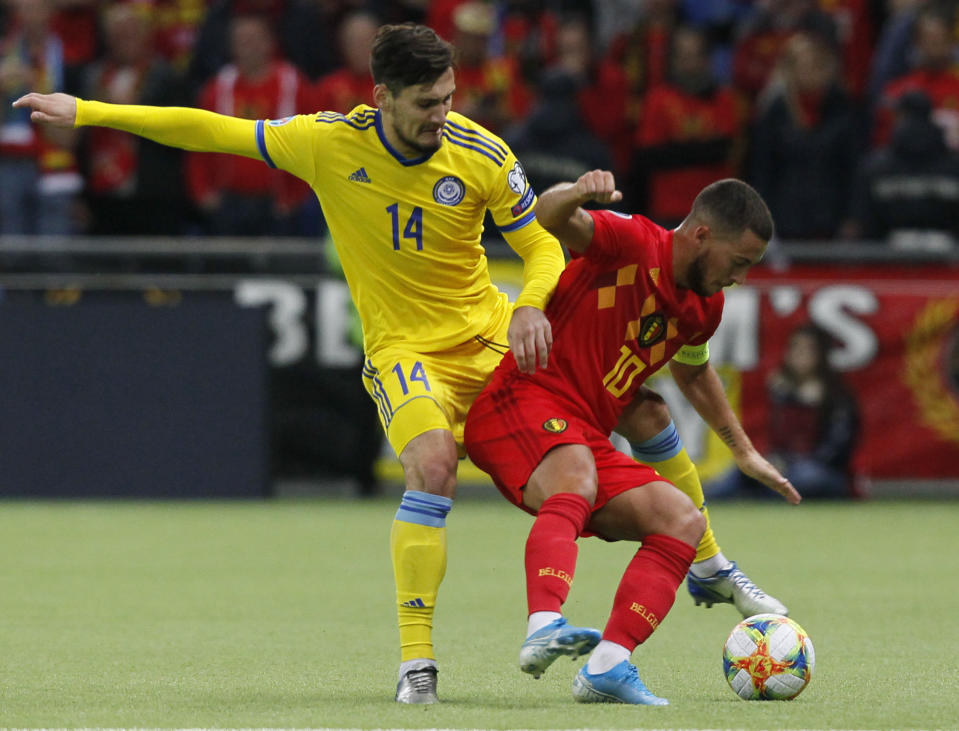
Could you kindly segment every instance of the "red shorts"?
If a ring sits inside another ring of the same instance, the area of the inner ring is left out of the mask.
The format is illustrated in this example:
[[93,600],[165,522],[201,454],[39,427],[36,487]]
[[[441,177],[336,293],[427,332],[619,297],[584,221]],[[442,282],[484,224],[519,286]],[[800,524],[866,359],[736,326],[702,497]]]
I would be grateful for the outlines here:
[[497,487],[507,499],[524,509],[522,491],[534,470],[551,449],[564,444],[582,444],[591,448],[598,475],[598,490],[593,512],[599,510],[612,498],[633,488],[656,481],[666,481],[656,471],[619,451],[610,443],[609,435],[583,416],[576,407],[525,379],[515,377],[503,379],[498,370],[493,380],[474,402],[468,414],[465,430],[465,442],[468,455],[478,467],[491,476]]

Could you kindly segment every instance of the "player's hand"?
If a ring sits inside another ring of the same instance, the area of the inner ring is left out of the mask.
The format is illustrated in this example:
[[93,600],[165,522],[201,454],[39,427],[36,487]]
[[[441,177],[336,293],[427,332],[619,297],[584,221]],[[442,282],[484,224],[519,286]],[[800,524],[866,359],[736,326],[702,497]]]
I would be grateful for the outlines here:
[[614,176],[612,172],[603,170],[593,170],[582,175],[577,181],[575,186],[583,202],[591,200],[604,204],[622,201],[622,193],[616,187]]
[[549,355],[553,342],[550,322],[542,311],[532,306],[515,307],[507,334],[508,342],[521,373],[533,374],[537,367],[543,368],[547,367]]
[[32,110],[30,117],[32,121],[62,127],[74,127],[76,119],[76,98],[70,95],[62,93],[42,94],[32,92],[25,95],[13,102],[12,107],[17,108],[28,108]]
[[737,458],[737,465],[742,472],[780,494],[791,504],[797,504],[802,500],[801,496],[787,478],[780,473],[778,469],[754,450],[744,456]]

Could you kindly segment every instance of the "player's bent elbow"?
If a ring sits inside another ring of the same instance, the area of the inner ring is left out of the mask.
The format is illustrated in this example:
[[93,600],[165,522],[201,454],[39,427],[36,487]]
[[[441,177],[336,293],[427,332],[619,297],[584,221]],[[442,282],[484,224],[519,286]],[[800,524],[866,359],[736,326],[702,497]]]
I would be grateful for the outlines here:
[[543,226],[553,235],[568,249],[577,253],[583,253],[587,247],[591,238],[591,232],[586,231],[580,226],[570,221],[565,221],[564,223],[551,226]]

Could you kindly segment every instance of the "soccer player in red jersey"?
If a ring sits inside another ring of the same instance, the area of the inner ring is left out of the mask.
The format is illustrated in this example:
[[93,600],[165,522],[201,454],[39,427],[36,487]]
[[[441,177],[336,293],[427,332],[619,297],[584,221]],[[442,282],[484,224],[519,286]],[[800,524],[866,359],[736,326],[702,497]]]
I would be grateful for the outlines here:
[[[707,361],[693,366],[671,360],[683,347],[693,351],[705,345],[721,321],[724,287],[743,283],[749,268],[761,260],[774,230],[771,215],[758,193],[744,182],[725,178],[700,191],[686,219],[672,232],[643,217],[580,208],[587,202],[610,203],[622,200],[611,172],[593,170],[572,183],[556,185],[541,196],[536,212],[543,225],[580,256],[566,267],[546,311],[553,329],[554,344],[549,367],[532,374],[522,373],[508,353],[468,414],[465,437],[469,455],[511,502],[536,516],[526,544],[526,564],[529,635],[520,652],[521,669],[537,677],[560,655],[592,654],[573,682],[573,697],[579,701],[663,705],[667,702],[646,689],[629,659],[634,649],[649,637],[668,612],[694,558],[706,522],[692,500],[653,470],[616,450],[608,440],[649,375],[669,362],[674,378],[697,411],[734,452],[740,468],[796,504],[801,498],[791,484],[754,448],[730,406],[719,378]],[[575,574],[578,536],[643,542],[622,577],[605,632],[569,626],[560,612]]]

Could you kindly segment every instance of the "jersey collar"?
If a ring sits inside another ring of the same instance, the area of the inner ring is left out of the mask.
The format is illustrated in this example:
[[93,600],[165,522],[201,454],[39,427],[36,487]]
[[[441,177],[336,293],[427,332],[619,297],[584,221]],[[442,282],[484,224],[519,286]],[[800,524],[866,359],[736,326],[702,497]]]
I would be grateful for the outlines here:
[[381,112],[378,108],[375,115],[375,129],[381,143],[384,147],[398,162],[404,166],[411,166],[420,164],[431,158],[436,151],[414,158],[407,158],[400,153],[390,144],[385,135],[382,124],[382,116]]

